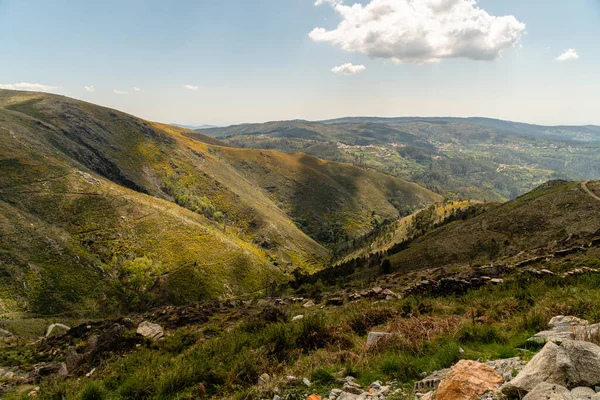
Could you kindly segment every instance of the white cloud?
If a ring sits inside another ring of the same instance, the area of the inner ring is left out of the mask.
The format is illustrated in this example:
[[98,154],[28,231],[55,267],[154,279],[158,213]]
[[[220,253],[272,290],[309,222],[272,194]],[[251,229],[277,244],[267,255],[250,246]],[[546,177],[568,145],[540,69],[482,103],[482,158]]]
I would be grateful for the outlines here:
[[92,85],[88,86],[84,86],[84,89],[88,92],[95,92],[95,87]]
[[339,46],[346,51],[363,53],[373,58],[390,59],[397,63],[427,63],[449,58],[466,58],[474,60],[495,60],[502,51],[516,46],[525,32],[525,24],[519,21],[513,16],[493,16],[477,6],[476,0],[372,0],[366,5],[356,4],[349,6],[333,0],[318,0],[316,4],[330,3],[342,18],[342,22],[333,31],[318,27],[308,34],[315,42],[328,42]]
[[342,65],[334,67],[330,71],[337,74],[341,73],[345,75],[352,75],[357,74],[364,71],[367,68],[363,65],[354,65],[350,63],[347,63]]
[[135,87],[132,89],[136,92],[139,92],[143,89],[136,87]]
[[116,94],[123,95],[128,94],[128,92],[126,91],[116,90],[116,89],[112,91]]
[[319,6],[328,3],[326,4],[330,4],[333,6],[340,4],[344,1],[342,0],[316,0],[314,4],[315,6]]
[[185,88],[192,91],[196,91],[200,88],[197,86],[189,85],[188,83],[188,85],[184,85],[184,89]]
[[22,83],[8,84],[0,84],[0,89],[18,90],[33,91],[40,91],[45,92],[60,88],[58,87],[52,86],[34,83],[20,82]]
[[565,50],[561,55],[556,58],[557,61],[561,61],[576,60],[580,57],[576,50],[572,48]]

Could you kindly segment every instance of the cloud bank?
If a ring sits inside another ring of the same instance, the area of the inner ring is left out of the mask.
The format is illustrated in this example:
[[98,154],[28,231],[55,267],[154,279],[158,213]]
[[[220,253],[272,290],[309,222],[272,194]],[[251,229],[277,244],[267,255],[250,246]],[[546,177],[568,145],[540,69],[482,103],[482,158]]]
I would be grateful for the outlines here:
[[188,83],[188,85],[184,85],[184,88],[192,91],[196,91],[200,88],[197,86],[189,85]]
[[92,85],[88,86],[84,86],[84,89],[88,92],[95,92],[95,87]]
[[580,57],[576,50],[572,48],[565,50],[561,55],[556,58],[557,61],[563,61],[576,60]]
[[363,65],[354,65],[350,63],[347,63],[342,65],[331,68],[331,72],[338,74],[351,75],[357,74],[364,71],[367,68]]
[[499,57],[502,51],[516,46],[525,32],[525,24],[519,21],[513,16],[493,16],[477,6],[476,0],[372,0],[366,5],[356,4],[349,6],[335,0],[317,0],[316,5],[327,3],[331,4],[342,19],[337,28],[330,30],[318,27],[308,34],[314,42],[328,42],[350,52],[360,52],[372,58],[390,59],[397,63],[429,63],[451,58],[465,58],[473,60],[494,60]]
[[38,91],[45,92],[60,88],[58,87],[52,86],[34,83],[20,82],[22,83],[6,84],[0,84],[0,89],[18,90],[33,91]]
[[128,93],[127,91],[117,90],[116,89],[112,91],[116,94],[123,95],[129,94]]

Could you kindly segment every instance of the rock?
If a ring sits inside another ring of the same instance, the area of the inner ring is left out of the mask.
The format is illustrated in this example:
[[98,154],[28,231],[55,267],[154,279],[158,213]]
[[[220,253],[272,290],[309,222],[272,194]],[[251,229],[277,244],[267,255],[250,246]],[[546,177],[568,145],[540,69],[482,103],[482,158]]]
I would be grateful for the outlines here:
[[575,400],[569,390],[561,385],[542,382],[534,387],[522,400]]
[[490,366],[469,360],[461,360],[452,367],[440,384],[437,391],[436,400],[467,400],[474,399],[488,392],[496,390],[504,381],[502,377]]
[[287,385],[296,385],[301,381],[295,376],[286,376],[285,379]]
[[419,399],[424,400],[432,400],[433,398],[434,393],[435,392],[431,391],[426,393]]
[[142,321],[144,322],[140,323],[136,331],[136,333],[141,335],[152,340],[158,340],[164,336],[164,332],[161,326],[147,321]]
[[575,339],[575,333],[579,328],[589,325],[588,321],[571,316],[555,316],[550,321],[548,325],[550,329],[548,330],[539,332],[531,338],[529,340],[541,343],[549,341],[561,341],[567,339]]
[[4,329],[0,329],[0,338],[5,338],[12,337],[13,335],[12,333]]
[[337,399],[338,400],[356,400],[358,399],[358,395],[346,392],[342,392]]
[[345,383],[342,389],[343,392],[359,395],[363,393],[363,391],[360,387],[360,386],[352,382],[349,382]]
[[366,348],[369,349],[375,346],[382,338],[391,337],[393,336],[393,334],[384,332],[369,332],[368,335],[366,344]]
[[414,393],[424,393],[430,391],[434,391],[438,388],[440,383],[445,377],[450,370],[451,369],[444,369],[439,371],[436,371],[430,375],[427,375],[427,373],[424,373],[424,379],[420,381],[415,382],[413,390]]
[[270,381],[270,376],[266,373],[264,373],[260,375],[258,379],[258,384],[261,385],[268,385]]
[[53,333],[58,334],[63,334],[69,331],[70,327],[61,323],[56,323],[49,325],[46,331],[45,336],[48,337],[52,335]]
[[304,384],[305,385],[308,387],[312,386],[311,385],[311,383],[307,378],[303,378],[302,381]]
[[58,363],[49,363],[38,366],[35,371],[35,377],[36,379],[52,375],[66,376],[68,373],[66,364],[63,362]]
[[315,305],[315,303],[311,300],[310,300],[303,304],[303,305],[304,308],[308,308],[316,306]]
[[296,321],[300,320],[304,318],[304,315],[297,315],[293,317],[292,320],[292,321]]
[[343,392],[341,389],[337,389],[335,388],[331,390],[328,397],[330,398],[328,399],[335,399]]
[[597,393],[592,388],[580,386],[575,388],[571,390],[571,395],[576,399],[590,399]]
[[377,381],[375,382],[373,382],[369,387],[373,389],[377,390],[381,389],[382,385],[381,386],[381,382]]
[[543,382],[565,386],[582,386],[591,387],[600,384],[600,347],[589,342],[565,340],[559,344],[548,342],[539,353],[535,355],[532,359],[516,377],[502,388],[503,393],[509,396],[522,396],[531,391],[538,385]]
[[273,400],[281,400],[280,396],[276,395],[274,395]]
[[342,306],[344,303],[344,299],[340,297],[335,297],[327,300],[326,304],[330,306]]

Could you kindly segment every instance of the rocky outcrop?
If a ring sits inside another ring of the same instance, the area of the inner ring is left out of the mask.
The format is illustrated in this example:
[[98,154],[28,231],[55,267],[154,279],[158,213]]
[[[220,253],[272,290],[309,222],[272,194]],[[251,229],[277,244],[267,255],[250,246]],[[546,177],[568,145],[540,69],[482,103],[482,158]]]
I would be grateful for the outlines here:
[[436,400],[465,400],[476,399],[488,392],[496,391],[501,384],[504,383],[504,379],[490,366],[470,360],[462,360],[453,366],[439,385],[436,396]]
[[161,326],[147,321],[143,321],[137,328],[136,333],[146,338],[153,340],[159,340],[164,336],[164,332]]
[[508,383],[502,388],[502,392],[509,396],[516,396],[521,397],[530,392],[537,386],[542,383],[556,384],[568,387],[580,386],[593,387],[600,384],[600,347],[588,342],[569,340],[564,340],[559,344],[548,342],[543,348],[512,381]]
[[587,321],[573,316],[555,316],[550,321],[548,325],[549,329],[538,333],[528,340],[540,343],[544,343],[549,341],[560,342],[564,340],[571,340],[590,341],[600,335],[600,324],[591,324]]
[[542,382],[533,388],[522,400],[574,400],[576,399],[566,387],[556,384]]

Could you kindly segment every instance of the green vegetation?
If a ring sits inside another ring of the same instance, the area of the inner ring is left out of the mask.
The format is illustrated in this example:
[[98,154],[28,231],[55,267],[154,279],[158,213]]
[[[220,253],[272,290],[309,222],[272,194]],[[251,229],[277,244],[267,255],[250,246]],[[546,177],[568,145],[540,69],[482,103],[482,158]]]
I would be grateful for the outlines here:
[[[299,321],[264,320],[250,329],[242,321],[230,330],[208,336],[198,327],[180,328],[156,344],[146,344],[125,357],[115,357],[104,363],[94,379],[45,380],[41,386],[41,399],[66,398],[230,398],[267,397],[273,395],[272,389],[277,383],[284,391],[294,392],[294,388],[282,384],[286,375],[312,378],[316,392],[324,394],[333,386],[335,376],[351,374],[364,386],[376,379],[397,380],[402,386],[418,379],[423,371],[429,372],[450,366],[460,358],[488,360],[519,355],[528,359],[537,348],[525,344],[525,339],[544,327],[553,315],[573,315],[596,322],[598,318],[600,274],[592,273],[564,280],[555,277],[531,278],[525,275],[515,276],[498,285],[487,286],[458,297],[409,296],[405,299],[376,304],[366,301],[349,304],[344,307],[309,314]],[[368,351],[364,348],[365,334],[371,330],[382,330],[398,334]],[[257,386],[259,376],[267,372],[274,381],[273,385]],[[225,315],[211,324],[225,324],[229,318]],[[297,310],[294,305],[289,307],[290,315]]]
[[235,146],[249,148],[272,149],[289,153],[302,152],[325,159],[349,163],[362,167],[371,168],[418,183],[454,200],[466,198],[484,201],[501,201],[518,196],[549,180],[556,179],[596,179],[600,173],[596,160],[600,145],[600,128],[592,126],[576,127],[545,127],[478,118],[347,118],[338,120],[319,122],[297,121],[270,122],[263,124],[247,124],[225,128],[203,129],[202,132],[215,136]]

